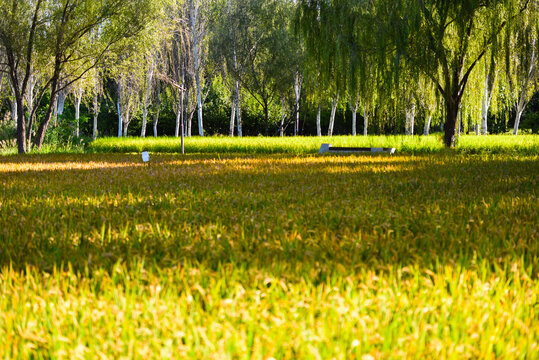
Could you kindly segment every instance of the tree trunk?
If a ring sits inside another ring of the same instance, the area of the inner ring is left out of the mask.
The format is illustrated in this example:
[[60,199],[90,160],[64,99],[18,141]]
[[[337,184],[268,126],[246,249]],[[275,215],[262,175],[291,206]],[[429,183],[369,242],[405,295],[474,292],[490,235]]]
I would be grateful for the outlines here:
[[93,103],[93,129],[92,136],[94,140],[97,138],[98,132],[98,123],[99,105],[97,89],[94,94]]
[[[187,118],[186,121],[187,126],[186,129],[186,135],[187,137],[191,137],[192,131],[192,119],[193,113],[191,112]],[[190,93],[186,92],[185,97],[185,103],[189,104],[189,94]],[[186,111],[191,111],[185,107]],[[185,119],[185,115],[184,113],[184,117]]]
[[496,65],[494,57],[492,57],[491,63],[489,68],[485,67],[485,79],[483,96],[482,101],[482,111],[481,134],[486,136],[488,132],[488,122],[487,124],[488,116],[488,112],[490,107],[493,91],[494,85],[496,78],[496,73],[495,71]]
[[18,152],[19,154],[26,153],[27,149],[26,142],[26,127],[24,113],[23,100],[21,96],[19,95],[16,100],[17,116],[17,138]]
[[321,106],[319,103],[317,110],[316,124],[317,128],[317,136],[322,136],[321,123]]
[[181,114],[183,110],[181,102],[181,97],[180,95],[180,99],[177,100],[177,109],[176,116],[175,133],[175,137],[179,137],[180,136],[181,118]]
[[447,147],[454,147],[455,141],[455,136],[460,100],[460,99],[457,95],[446,97],[446,120],[444,124],[444,145]]
[[56,60],[55,69],[53,76],[51,79],[51,100],[48,107],[47,112],[37,131],[36,136],[35,142],[34,142],[38,149],[41,149],[44,141],[46,131],[51,120],[54,107],[54,105],[57,101],[58,89],[58,83],[60,75],[60,65],[59,60]]
[[66,97],[65,90],[62,90],[58,92],[57,101],[57,114],[59,119],[61,119],[61,117],[63,114],[65,102]]
[[123,137],[127,137],[128,135],[128,127],[131,119],[130,118],[130,112],[128,108],[128,106],[126,106],[123,117],[124,124]]
[[147,124],[147,119],[151,93],[152,87],[152,83],[155,63],[152,58],[147,74],[146,79],[146,89],[143,106],[142,116],[142,120],[141,137],[145,137]]
[[[123,123],[122,118],[122,111],[120,101],[120,96],[118,96],[117,106],[118,120],[118,137],[122,138],[122,127]],[[120,93],[120,90],[117,91]]]
[[18,111],[17,100],[15,96],[14,97],[11,103],[11,105],[12,119],[15,124],[18,124]]
[[241,93],[240,82],[236,80],[236,111],[237,129],[238,137],[242,137],[243,136],[242,129],[242,115],[240,103],[241,97]]
[[428,136],[430,132],[430,129],[432,116],[430,112],[430,110],[427,115],[427,117],[424,128],[424,135]]
[[27,96],[26,99],[28,110],[29,117],[28,122],[28,129],[27,127],[28,135],[28,139],[27,143],[29,148],[31,147],[32,135],[32,130],[34,125],[34,121],[35,117],[33,116],[34,98],[35,79],[33,75],[29,79]]
[[75,115],[76,123],[75,136],[79,138],[80,132],[80,128],[79,124],[80,116],[80,107],[82,99],[83,94],[83,90],[80,86],[75,96]]
[[513,130],[513,135],[518,135],[518,131],[522,113],[523,113],[524,107],[517,106],[516,116],[515,121],[514,129]]
[[416,106],[414,101],[407,106],[405,117],[406,117],[405,131],[405,135],[413,135],[414,133],[415,113]]
[[332,136],[333,134],[334,124],[337,106],[338,104],[338,100],[339,96],[337,94],[332,100],[332,107],[331,111],[330,120],[328,131],[328,136]]
[[300,108],[301,88],[301,84],[302,80],[300,76],[299,71],[296,71],[295,82],[295,87],[294,85],[295,93],[295,112],[296,118],[295,125],[294,134],[296,137],[299,133],[300,115]]
[[352,103],[352,101],[350,101],[350,107],[352,114],[352,135],[355,136],[357,135],[357,118],[358,102],[358,98],[356,97],[355,103]]
[[[527,99],[528,93],[528,88],[529,82],[533,79],[535,72],[536,64],[535,47],[533,47],[534,50],[532,51],[529,70],[527,71],[522,88],[520,92],[518,101],[514,127],[513,132],[514,135],[518,135],[518,131],[522,114],[529,100]],[[535,45],[535,39],[532,44]]]
[[154,137],[158,137],[157,127],[159,118],[160,106],[161,101],[160,100],[161,87],[159,83],[158,83],[157,87],[157,91],[155,111],[153,119],[153,129]]
[[462,130],[463,125],[462,122],[462,103],[459,104],[458,115],[457,133],[458,138],[459,137],[460,137]]
[[154,137],[157,137],[158,135],[158,133],[157,129],[158,123],[159,118],[160,106],[158,105],[154,114],[153,121],[153,131]]
[[[53,104],[53,115],[52,115],[54,119],[54,126],[56,127],[58,124],[58,112],[57,97],[55,97]],[[51,98],[51,102],[53,101]]]
[[229,135],[230,137],[234,137],[235,120],[236,112],[236,103],[235,99],[232,99],[231,106],[230,127],[229,125]]
[[199,14],[199,10],[197,5],[195,5],[191,1],[191,24],[193,47],[194,60],[195,74],[195,80],[197,101],[198,119],[198,127],[200,136],[204,136],[203,125],[202,100],[201,94],[200,77],[200,61],[198,52],[199,40],[196,27],[197,23],[197,19]]
[[363,117],[364,121],[363,126],[363,135],[366,136],[368,135],[368,109],[366,105],[365,106],[363,112]]
[[285,112],[285,100],[283,96],[281,105],[281,109],[282,115],[281,113],[280,128],[280,137],[283,137],[284,135],[284,130]]
[[265,128],[265,133],[266,137],[268,135],[269,127],[269,105],[266,99],[264,101],[263,112],[264,110]]

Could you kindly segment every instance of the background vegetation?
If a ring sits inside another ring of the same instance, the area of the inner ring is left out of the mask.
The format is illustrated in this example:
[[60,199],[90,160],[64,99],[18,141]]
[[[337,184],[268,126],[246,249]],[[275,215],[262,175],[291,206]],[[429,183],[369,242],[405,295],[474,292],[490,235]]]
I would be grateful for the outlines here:
[[[19,153],[44,145],[62,146],[101,136],[198,135],[202,134],[243,136],[380,134],[391,135],[444,131],[445,136],[464,133],[485,134],[537,132],[539,101],[537,94],[538,1],[513,0],[489,2],[487,7],[481,1],[445,2],[340,1],[238,0],[123,0],[109,3],[86,0],[53,0],[22,3],[12,0],[2,0],[0,51],[0,146],[13,146],[18,135]],[[460,71],[458,94],[453,97],[452,83],[445,81]],[[450,56],[462,54],[462,67],[456,70],[447,65],[460,63]]]

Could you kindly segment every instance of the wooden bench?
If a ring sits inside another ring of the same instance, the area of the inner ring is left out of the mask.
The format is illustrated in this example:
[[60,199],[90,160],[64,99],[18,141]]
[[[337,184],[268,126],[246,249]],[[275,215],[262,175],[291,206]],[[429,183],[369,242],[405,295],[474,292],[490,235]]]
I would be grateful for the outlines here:
[[394,154],[396,148],[381,148],[359,147],[334,147],[330,144],[322,144],[319,151],[319,154],[330,153],[344,154],[353,153],[369,152],[372,153],[385,153]]

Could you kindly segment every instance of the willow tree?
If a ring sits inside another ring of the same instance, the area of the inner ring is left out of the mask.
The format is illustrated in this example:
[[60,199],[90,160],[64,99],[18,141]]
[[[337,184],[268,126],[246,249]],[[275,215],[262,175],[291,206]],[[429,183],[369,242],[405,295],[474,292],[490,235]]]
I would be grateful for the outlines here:
[[[354,21],[352,7],[345,1],[312,0],[314,1],[301,1],[297,13],[298,30],[303,37],[303,42],[305,46],[307,66],[313,69],[310,73],[317,72],[317,84],[322,90],[316,92],[320,95],[325,95],[331,99],[331,112],[327,135],[332,137],[336,111],[340,98],[349,93],[356,93],[357,87],[352,86],[353,90],[349,91],[346,74],[351,73],[350,79],[354,79],[356,74],[354,66],[356,58],[350,59],[351,52],[350,40],[354,38],[355,31],[361,18],[359,15]],[[319,114],[317,118],[317,127],[319,126]],[[320,115],[320,106],[318,112]]]
[[[501,48],[508,24],[516,21],[527,9],[531,0],[464,0],[460,1],[392,0],[303,0],[301,8],[303,13],[315,14],[305,20],[303,28],[308,37],[316,38],[307,25],[325,16],[325,12],[334,19],[327,23],[336,23],[339,18],[354,16],[360,19],[370,19],[370,21],[357,21],[353,27],[332,26],[328,28],[342,36],[343,32],[354,34],[356,41],[351,45],[375,54],[378,62],[386,65],[389,59],[395,66],[387,68],[386,77],[394,77],[396,81],[400,81],[398,71],[402,61],[413,71],[418,71],[432,80],[445,103],[444,144],[449,147],[453,146],[458,114],[463,95],[470,75],[489,50],[496,52]],[[310,42],[311,46],[325,46],[325,38],[319,38]],[[366,43],[362,42],[364,33],[368,33],[373,40]]]
[[396,28],[390,36],[391,43],[394,47],[395,61],[399,62],[399,57],[405,58],[409,66],[415,67],[434,82],[445,103],[444,144],[449,147],[453,146],[459,110],[464,93],[471,74],[490,50],[495,54],[500,51],[503,40],[502,36],[507,36],[506,28],[524,14],[531,0],[510,0],[488,1],[476,0],[450,1],[426,1],[422,0],[402,1],[380,1],[379,11],[382,15],[383,30],[388,31],[389,26]]
[[507,40],[508,43],[506,57],[506,72],[509,82],[510,91],[515,103],[515,121],[513,130],[513,134],[517,136],[520,123],[520,120],[526,106],[536,90],[539,77],[539,5],[538,1],[532,1],[521,17],[513,25],[514,31],[510,31],[511,36]]

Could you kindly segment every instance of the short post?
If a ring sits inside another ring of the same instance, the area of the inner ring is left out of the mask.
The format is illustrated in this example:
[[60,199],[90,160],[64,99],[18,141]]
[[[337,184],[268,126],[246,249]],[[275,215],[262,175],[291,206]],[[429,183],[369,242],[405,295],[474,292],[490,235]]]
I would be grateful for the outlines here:
[[143,162],[148,164],[148,167],[150,167],[150,159],[149,152],[147,150],[143,150],[142,153],[142,160]]

